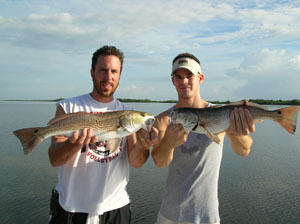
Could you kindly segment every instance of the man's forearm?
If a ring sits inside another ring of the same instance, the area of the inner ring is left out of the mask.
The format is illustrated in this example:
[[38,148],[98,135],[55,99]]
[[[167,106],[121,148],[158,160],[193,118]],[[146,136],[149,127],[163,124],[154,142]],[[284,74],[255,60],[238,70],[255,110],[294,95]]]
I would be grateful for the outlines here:
[[142,148],[135,145],[131,152],[130,151],[129,157],[129,161],[130,165],[134,167],[135,168],[140,168],[147,160],[149,156],[149,148]]
[[52,143],[50,147],[48,152],[51,165],[54,167],[60,166],[64,164],[78,152],[83,146],[83,145],[76,144],[72,144],[69,140],[67,140],[63,142]]
[[158,145],[153,149],[152,153],[152,157],[156,166],[160,168],[168,166],[172,162],[173,158],[173,156],[174,148],[170,148],[169,144],[164,141],[164,139],[162,139],[162,140],[159,145]]
[[231,142],[233,151],[237,154],[244,157],[248,156],[251,150],[251,148],[253,141],[252,137],[249,135],[228,135],[227,133],[227,136]]

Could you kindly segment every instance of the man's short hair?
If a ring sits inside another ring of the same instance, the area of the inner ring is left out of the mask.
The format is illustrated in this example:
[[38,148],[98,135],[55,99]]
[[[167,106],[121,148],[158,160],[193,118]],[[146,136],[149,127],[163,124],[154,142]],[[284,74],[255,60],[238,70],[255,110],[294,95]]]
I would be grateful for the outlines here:
[[95,67],[97,63],[98,57],[105,55],[103,56],[113,55],[118,57],[121,63],[121,66],[120,71],[122,71],[123,62],[124,58],[124,56],[123,52],[114,46],[112,46],[104,45],[104,46],[95,51],[93,55],[92,60],[91,68],[95,71]]
[[178,55],[174,58],[174,59],[172,63],[173,65],[174,63],[177,59],[182,57],[186,57],[190,58],[194,60],[198,63],[200,64],[198,65],[201,65],[199,60],[197,59],[198,58],[193,55],[194,54],[187,53],[182,53]]

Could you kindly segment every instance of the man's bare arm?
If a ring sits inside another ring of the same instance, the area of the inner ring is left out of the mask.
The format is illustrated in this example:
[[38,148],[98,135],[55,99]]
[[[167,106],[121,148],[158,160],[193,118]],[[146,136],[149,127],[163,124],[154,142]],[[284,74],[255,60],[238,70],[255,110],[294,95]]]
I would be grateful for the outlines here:
[[[79,131],[75,131],[71,137],[69,138],[61,136],[56,136],[52,137],[51,142],[51,144],[48,150],[48,153],[51,165],[54,167],[56,167],[64,164],[72,158],[85,144],[89,144],[91,142],[96,142],[97,140],[98,139],[94,136],[93,138],[93,130],[91,129],[83,129],[81,134],[79,135]],[[65,114],[64,110],[59,106],[56,112],[55,117],[57,117],[61,116]]]
[[159,115],[154,124],[154,127],[158,129],[158,139],[154,140],[154,148],[152,151],[152,155],[155,165],[160,168],[168,166],[172,161],[173,159],[173,155],[174,149],[185,142],[186,142],[188,134],[180,124],[171,124],[170,125],[168,112],[166,111]]

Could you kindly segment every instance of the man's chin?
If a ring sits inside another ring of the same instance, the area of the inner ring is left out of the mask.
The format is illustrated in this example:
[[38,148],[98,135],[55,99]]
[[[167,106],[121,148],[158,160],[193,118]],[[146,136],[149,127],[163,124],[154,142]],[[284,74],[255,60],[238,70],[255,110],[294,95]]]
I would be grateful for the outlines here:
[[111,97],[114,93],[114,91],[110,91],[112,90],[108,91],[103,90],[99,92],[98,90],[98,94],[103,97]]

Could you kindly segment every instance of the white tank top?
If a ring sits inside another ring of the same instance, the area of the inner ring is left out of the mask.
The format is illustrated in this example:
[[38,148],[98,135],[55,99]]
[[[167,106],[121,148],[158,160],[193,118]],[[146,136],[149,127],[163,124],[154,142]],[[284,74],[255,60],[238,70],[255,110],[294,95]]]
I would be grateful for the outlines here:
[[[101,142],[92,146],[87,145],[80,150],[72,159],[65,164],[59,167],[58,184],[56,188],[59,193],[59,203],[66,211],[75,212],[91,213],[101,215],[105,212],[125,206],[130,202],[129,197],[126,191],[126,186],[129,180],[129,167],[127,150],[125,146],[126,139],[124,138],[120,148],[111,153],[105,149],[105,142]],[[80,96],[58,102],[57,105],[62,107],[66,113],[72,113],[82,111],[94,113],[99,113],[108,111],[125,110],[132,109],[127,107],[122,103],[117,100],[107,103],[101,103],[93,99],[88,93]]]

